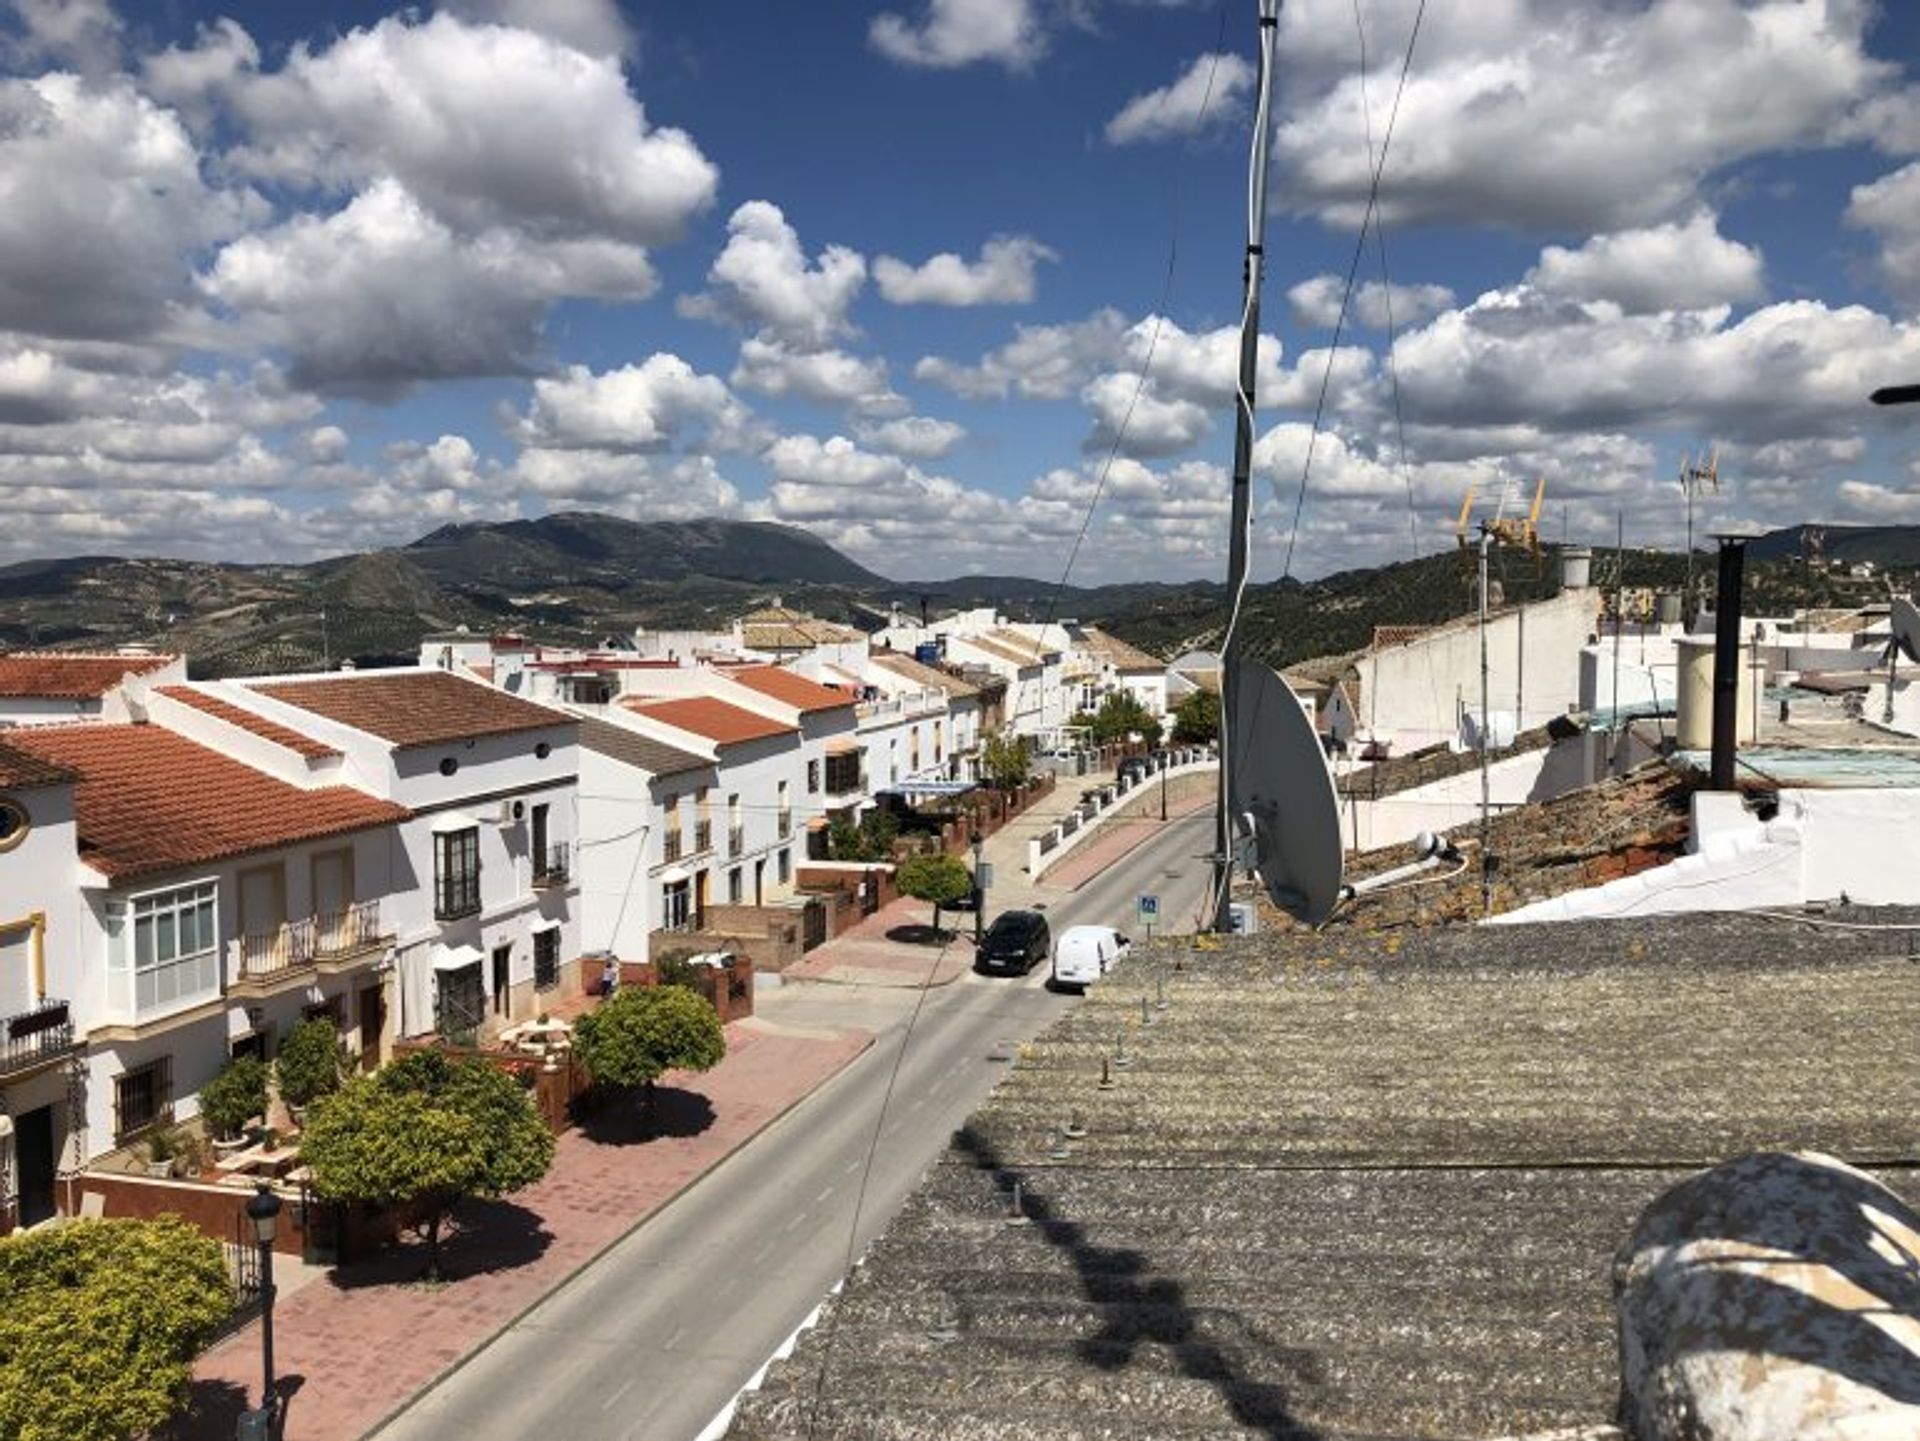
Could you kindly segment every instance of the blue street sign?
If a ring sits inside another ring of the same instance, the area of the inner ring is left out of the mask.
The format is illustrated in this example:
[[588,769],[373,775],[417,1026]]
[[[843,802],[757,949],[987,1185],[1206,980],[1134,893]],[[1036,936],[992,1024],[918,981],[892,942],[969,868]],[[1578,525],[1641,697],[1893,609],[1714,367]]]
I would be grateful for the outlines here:
[[1157,921],[1159,913],[1159,899],[1157,895],[1149,894],[1142,894],[1138,901],[1138,914],[1142,924],[1150,924]]

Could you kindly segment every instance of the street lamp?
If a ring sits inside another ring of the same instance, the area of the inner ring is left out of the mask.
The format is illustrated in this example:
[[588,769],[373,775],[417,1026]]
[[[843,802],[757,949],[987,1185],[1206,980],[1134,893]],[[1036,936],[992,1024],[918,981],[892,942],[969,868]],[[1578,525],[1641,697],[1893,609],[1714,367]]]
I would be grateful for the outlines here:
[[981,881],[981,869],[983,861],[984,835],[977,829],[971,833],[970,842],[973,859],[973,896],[975,920],[975,945],[980,945],[983,939],[983,914],[985,893]]
[[275,1297],[272,1247],[283,1202],[267,1182],[261,1181],[245,1209],[258,1246],[262,1305],[263,1386],[261,1407],[241,1413],[237,1433],[241,1441],[269,1441],[274,1434],[277,1410],[273,1346],[273,1312]]

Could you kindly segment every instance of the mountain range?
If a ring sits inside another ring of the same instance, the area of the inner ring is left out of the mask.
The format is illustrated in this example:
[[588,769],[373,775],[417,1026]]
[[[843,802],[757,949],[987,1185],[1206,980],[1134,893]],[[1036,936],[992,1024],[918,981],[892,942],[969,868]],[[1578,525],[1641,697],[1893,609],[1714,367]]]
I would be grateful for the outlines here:
[[[510,629],[556,643],[591,642],[635,628],[722,628],[738,614],[774,600],[828,618],[876,630],[895,604],[912,613],[991,605],[1016,618],[1094,621],[1162,656],[1216,643],[1225,623],[1225,587],[1217,582],[1142,582],[1079,588],[1018,576],[970,576],[932,582],[894,582],[856,563],[808,531],[777,524],[733,521],[639,522],[574,511],[531,520],[448,525],[404,546],[298,565],[261,565],[103,556],[31,560],[0,567],[0,649],[27,646],[98,647],[134,642],[186,652],[196,677],[295,671],[352,660],[363,666],[412,660],[423,635],[464,625],[475,631]],[[1363,646],[1377,624],[1434,624],[1471,606],[1470,575],[1461,555],[1449,552],[1305,582],[1291,579],[1248,587],[1243,623],[1251,652],[1277,665]],[[1752,542],[1752,606],[1844,603],[1883,595],[1885,586],[1802,564],[1806,527],[1790,527]],[[1826,527],[1825,555],[1838,563],[1872,559],[1879,568],[1920,566],[1920,527]],[[1502,551],[1496,565],[1508,600],[1550,593],[1558,565]],[[1685,565],[1678,554],[1634,550],[1625,556],[1626,584],[1677,587]],[[1595,558],[1595,581],[1611,583],[1612,553]],[[1695,575],[1710,575],[1712,562],[1696,560]]]

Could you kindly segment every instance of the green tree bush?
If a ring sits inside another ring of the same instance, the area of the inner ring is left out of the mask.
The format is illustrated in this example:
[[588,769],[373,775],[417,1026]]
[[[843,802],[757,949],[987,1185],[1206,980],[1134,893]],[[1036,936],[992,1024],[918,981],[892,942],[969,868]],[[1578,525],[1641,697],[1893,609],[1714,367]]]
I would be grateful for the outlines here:
[[1172,737],[1176,744],[1189,745],[1210,744],[1217,740],[1219,733],[1220,697],[1212,691],[1197,690],[1176,704],[1174,708],[1174,726]]
[[1086,719],[1088,738],[1094,744],[1101,745],[1127,742],[1132,735],[1137,734],[1147,741],[1157,741],[1161,732],[1160,722],[1132,692],[1121,690],[1107,695],[1096,712]]
[[332,1021],[321,1016],[299,1022],[282,1040],[275,1067],[280,1096],[288,1105],[303,1108],[339,1090],[345,1070],[336,1027]]
[[983,741],[980,762],[982,772],[991,783],[1000,788],[1009,789],[1023,784],[1029,776],[1031,759],[1027,747],[1021,738],[1002,731],[989,734]]
[[428,1246],[426,1278],[440,1278],[439,1243],[443,1226],[460,1200],[471,1195],[501,1196],[521,1189],[543,1177],[553,1162],[554,1140],[518,1080],[477,1057],[453,1059],[436,1050],[420,1050],[354,1080],[315,1104],[302,1140],[302,1157],[312,1168],[315,1190],[329,1198],[406,1208]]
[[725,1056],[725,1034],[715,1009],[696,993],[677,986],[622,988],[613,997],[575,1023],[573,1048],[595,1083],[624,1089],[640,1088],[646,1104],[651,1104],[655,1080],[668,1069],[707,1071]]
[[180,1410],[186,1400],[191,1363],[231,1312],[234,1298],[220,1245],[177,1217],[153,1220],[92,1220],[0,1238],[0,1435],[12,1441],[118,1441],[156,1428]]
[[829,822],[827,836],[828,858],[835,861],[882,862],[891,858],[894,841],[898,834],[898,821],[884,809],[869,810],[856,824],[837,817]]
[[264,1062],[251,1054],[231,1058],[214,1077],[202,1086],[199,1096],[200,1112],[215,1136],[225,1139],[237,1136],[251,1118],[265,1115],[268,1102],[268,1068]]
[[899,890],[904,894],[934,904],[933,929],[938,935],[941,908],[961,901],[973,892],[973,877],[967,866],[956,857],[945,855],[923,855],[910,858],[898,867],[895,878]]

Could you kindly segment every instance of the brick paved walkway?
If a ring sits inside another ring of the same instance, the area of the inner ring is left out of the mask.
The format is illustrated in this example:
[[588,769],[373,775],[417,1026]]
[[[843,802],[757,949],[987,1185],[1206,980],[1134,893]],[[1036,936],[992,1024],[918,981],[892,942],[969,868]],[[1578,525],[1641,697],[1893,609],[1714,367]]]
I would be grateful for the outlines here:
[[[339,1268],[276,1307],[277,1370],[291,1391],[285,1441],[348,1441],[364,1435],[788,1109],[817,1089],[871,1044],[871,1033],[856,1030],[828,1038],[787,1032],[749,1020],[729,1026],[727,1059],[706,1075],[663,1079],[654,1130],[642,1135],[635,1111],[608,1112],[563,1135],[547,1179],[501,1202],[467,1202],[462,1233],[441,1247],[448,1283],[432,1288],[416,1283],[424,1252],[412,1244],[371,1262]],[[162,1434],[169,1441],[231,1441],[238,1412],[259,1398],[261,1345],[257,1321],[208,1351],[196,1365],[193,1409]]]

